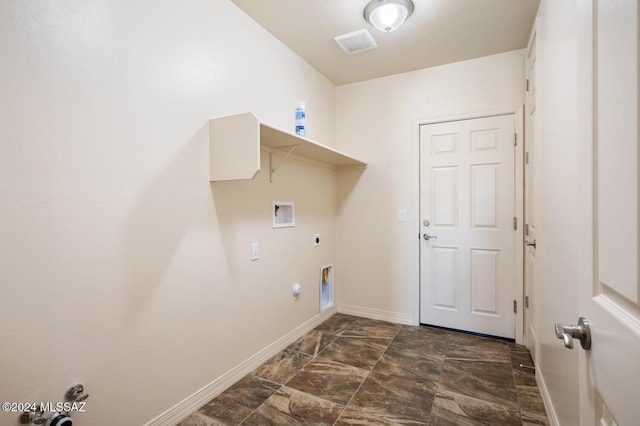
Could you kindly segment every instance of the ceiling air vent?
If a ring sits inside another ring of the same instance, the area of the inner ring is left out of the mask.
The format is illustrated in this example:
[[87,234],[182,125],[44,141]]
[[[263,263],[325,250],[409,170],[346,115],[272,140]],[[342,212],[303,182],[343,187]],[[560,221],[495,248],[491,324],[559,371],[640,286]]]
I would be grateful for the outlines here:
[[338,45],[348,54],[352,54],[361,52],[372,49],[377,47],[377,45],[371,34],[365,29],[355,31],[350,33],[338,36],[334,38]]

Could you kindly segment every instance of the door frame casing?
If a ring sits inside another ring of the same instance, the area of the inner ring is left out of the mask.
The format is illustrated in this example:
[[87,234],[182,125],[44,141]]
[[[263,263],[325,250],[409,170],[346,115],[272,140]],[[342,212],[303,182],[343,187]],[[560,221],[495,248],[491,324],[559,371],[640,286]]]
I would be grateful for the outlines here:
[[[524,137],[523,150],[523,156],[526,151],[525,148],[532,143],[537,147],[535,138],[540,136],[539,101],[539,84],[540,74],[539,69],[540,65],[538,31],[539,23],[539,19],[536,17],[528,39],[525,57],[525,76],[527,83],[527,87],[525,91],[525,113],[528,115],[522,119],[527,133]],[[530,308],[527,308],[528,315],[523,318],[523,343],[530,351],[535,365],[536,361],[536,354],[535,339],[528,330],[530,330],[530,323],[535,330],[536,322],[533,306],[536,302],[533,292],[536,283],[529,283],[529,288],[523,274],[523,297],[529,296]],[[532,91],[535,87],[536,121],[532,124],[526,120],[530,113],[528,110],[529,102],[526,96],[531,96]],[[536,82],[534,87],[531,80],[529,61],[533,50],[535,53],[535,61],[534,70]],[[526,251],[523,251],[523,270],[525,274],[527,273]],[[524,227],[529,219],[525,213],[523,220]],[[523,207],[527,206],[526,194],[523,199]],[[532,136],[532,140],[527,141],[527,134]],[[536,155],[534,154],[533,162],[535,168]],[[523,164],[523,177],[525,176],[524,163]],[[527,125],[532,126],[532,129],[527,129]],[[523,180],[523,187],[527,184]],[[529,294],[524,294],[526,289]]]
[[515,201],[514,212],[518,225],[515,239],[516,251],[515,256],[516,260],[515,271],[515,296],[518,309],[515,315],[515,339],[518,344],[523,344],[524,319],[523,312],[523,260],[524,252],[523,248],[524,190],[524,157],[523,152],[524,130],[524,105],[519,105],[510,110],[502,109],[484,111],[476,113],[428,117],[411,123],[414,128],[414,153],[416,160],[412,162],[413,172],[413,187],[414,199],[412,215],[416,219],[414,228],[418,237],[412,247],[412,278],[413,284],[412,289],[412,322],[415,326],[420,324],[420,230],[421,217],[420,212],[420,126],[425,125],[482,118],[503,115],[514,115],[514,126],[517,143],[515,147],[514,177],[515,181]]

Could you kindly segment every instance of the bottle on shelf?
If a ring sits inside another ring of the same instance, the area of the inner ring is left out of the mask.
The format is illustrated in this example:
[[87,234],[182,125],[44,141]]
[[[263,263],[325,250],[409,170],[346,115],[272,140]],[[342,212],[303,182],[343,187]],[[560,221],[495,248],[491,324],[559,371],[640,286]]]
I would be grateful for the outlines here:
[[300,101],[297,105],[295,112],[295,134],[302,137],[306,137],[305,126],[305,120],[306,116],[305,111],[305,101]]

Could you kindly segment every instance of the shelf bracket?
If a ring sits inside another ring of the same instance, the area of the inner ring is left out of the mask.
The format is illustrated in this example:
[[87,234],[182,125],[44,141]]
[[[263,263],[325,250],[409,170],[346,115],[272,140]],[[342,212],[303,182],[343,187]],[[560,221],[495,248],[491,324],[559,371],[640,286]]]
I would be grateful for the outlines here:
[[[286,161],[293,152],[298,145],[293,145],[289,146],[285,146],[276,148],[282,150],[287,150],[285,155],[275,167],[272,166],[272,152],[269,153],[269,159],[270,179],[270,183],[272,183],[273,174],[277,171],[282,164]],[[271,150],[276,149],[275,147]]]

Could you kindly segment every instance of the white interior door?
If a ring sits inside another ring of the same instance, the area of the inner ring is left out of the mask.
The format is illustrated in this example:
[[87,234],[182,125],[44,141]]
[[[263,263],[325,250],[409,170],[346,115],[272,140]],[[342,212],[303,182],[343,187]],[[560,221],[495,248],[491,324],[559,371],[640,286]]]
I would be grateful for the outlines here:
[[515,338],[515,316],[513,307],[516,293],[515,248],[515,231],[513,225],[515,213],[515,183],[514,114],[425,125],[420,126],[421,237],[420,264],[420,323],[435,325],[511,338]]
[[581,425],[636,425],[640,423],[640,410],[637,397],[640,384],[640,369],[636,366],[640,356],[640,297],[638,263],[639,257],[639,135],[639,67],[639,6],[637,0],[584,0],[579,2],[581,48],[578,68],[584,73],[581,85],[585,94],[581,112],[582,134],[584,141],[580,159],[586,205],[576,211],[576,218],[584,220],[585,239],[581,255],[580,311],[591,323],[591,349],[580,353],[580,393]]
[[538,121],[537,98],[538,94],[536,27],[534,26],[528,45],[526,65],[527,81],[527,86],[525,110],[525,138],[524,142],[525,150],[524,172],[525,176],[524,180],[525,184],[524,194],[525,198],[524,205],[525,216],[524,232],[527,245],[524,251],[524,343],[531,352],[533,358],[535,361],[535,324],[534,305],[536,300],[534,275],[536,255],[535,245],[537,225],[536,202],[537,197],[536,168],[537,150],[539,145],[537,141],[538,135],[537,129]]

